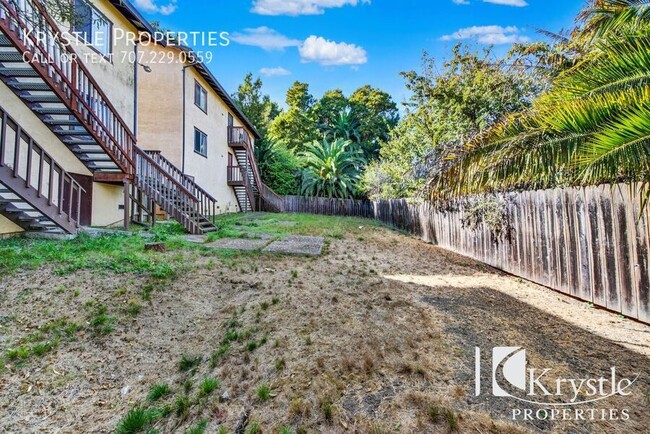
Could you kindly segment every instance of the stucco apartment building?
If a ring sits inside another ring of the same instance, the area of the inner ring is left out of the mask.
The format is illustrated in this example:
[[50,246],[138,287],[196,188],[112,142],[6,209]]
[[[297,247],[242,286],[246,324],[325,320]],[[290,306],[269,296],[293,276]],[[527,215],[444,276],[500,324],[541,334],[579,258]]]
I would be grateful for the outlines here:
[[[258,134],[208,69],[185,48],[151,42],[154,29],[127,0],[74,0],[74,25],[57,21],[35,0],[0,0],[0,224],[0,235],[27,232],[52,233],[76,233],[81,226],[104,226],[125,225],[132,221],[151,223],[159,213],[177,220],[191,233],[203,233],[216,230],[210,217],[220,213],[256,210],[264,203],[264,196],[273,194],[261,182],[253,156],[254,142]],[[151,64],[140,62],[150,51],[168,51],[176,55],[171,62]]]

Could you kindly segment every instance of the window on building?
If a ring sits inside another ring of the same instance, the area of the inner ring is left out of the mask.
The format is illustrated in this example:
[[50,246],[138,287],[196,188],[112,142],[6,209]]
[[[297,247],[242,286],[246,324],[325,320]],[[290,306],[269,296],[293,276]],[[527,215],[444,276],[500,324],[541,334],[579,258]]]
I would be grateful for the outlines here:
[[110,57],[112,50],[112,23],[100,12],[86,0],[74,0],[73,27],[73,33],[104,56]]
[[208,95],[207,90],[202,87],[198,82],[195,82],[195,105],[199,107],[203,111],[207,114],[207,99]]
[[207,135],[195,127],[195,133],[194,148],[195,152],[207,158]]

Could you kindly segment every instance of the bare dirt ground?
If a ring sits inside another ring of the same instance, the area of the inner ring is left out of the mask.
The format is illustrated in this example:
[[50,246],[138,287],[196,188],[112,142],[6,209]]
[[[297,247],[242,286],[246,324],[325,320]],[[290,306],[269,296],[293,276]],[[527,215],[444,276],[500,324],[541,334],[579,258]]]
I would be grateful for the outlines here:
[[[647,433],[650,422],[650,328],[495,271],[477,263],[367,222],[326,238],[329,245],[322,257],[314,258],[251,254],[216,256],[174,253],[174,260],[196,263],[176,279],[164,284],[142,275],[84,271],[63,277],[47,267],[0,277],[0,348],[2,352],[51,321],[66,318],[84,326],[73,339],[63,341],[53,350],[19,365],[8,362],[0,376],[0,431],[10,433],[110,433],[134,406],[162,408],[153,432],[183,432],[205,419],[205,433],[227,432],[300,433],[443,433],[455,430],[462,433],[554,432],[559,433]],[[484,370],[489,370],[489,354],[494,346],[524,346],[531,366],[553,368],[570,378],[600,377],[616,365],[619,377],[639,377],[629,396],[611,398],[579,408],[628,409],[629,421],[511,421],[512,408],[538,408],[489,395],[489,379],[485,377],[483,394],[474,397],[474,348],[484,351]],[[98,303],[118,318],[113,331],[104,335],[92,333],[87,326]],[[152,386],[165,383],[172,393],[155,402],[146,399]],[[217,378],[221,384],[213,393],[201,393],[200,383],[207,377]],[[141,309],[124,314],[144,290],[153,290]],[[182,357],[201,361],[184,373],[178,368]]]

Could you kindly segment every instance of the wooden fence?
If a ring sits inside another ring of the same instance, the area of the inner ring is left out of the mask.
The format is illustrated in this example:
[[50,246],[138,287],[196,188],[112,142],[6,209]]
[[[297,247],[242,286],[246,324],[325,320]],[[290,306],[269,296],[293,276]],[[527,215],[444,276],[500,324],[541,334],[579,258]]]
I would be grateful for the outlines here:
[[502,197],[511,229],[498,237],[484,222],[473,228],[466,224],[466,212],[461,205],[450,211],[436,209],[429,204],[410,204],[405,200],[377,201],[359,201],[288,196],[284,198],[284,212],[305,213],[372,218],[409,232],[430,243],[486,263],[494,267],[646,323],[650,323],[649,226],[649,205],[642,210],[643,198],[629,185],[602,186],[548,190],[509,194]]

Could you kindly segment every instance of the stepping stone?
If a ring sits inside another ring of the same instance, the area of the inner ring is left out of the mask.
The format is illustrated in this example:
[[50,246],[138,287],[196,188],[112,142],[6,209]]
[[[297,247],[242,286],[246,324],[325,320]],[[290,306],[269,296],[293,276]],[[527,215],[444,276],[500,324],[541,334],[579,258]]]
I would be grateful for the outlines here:
[[187,235],[183,238],[190,243],[203,244],[207,241],[207,237],[203,235]]
[[287,227],[295,227],[297,224],[297,222],[291,221],[278,221],[276,224],[280,226]]
[[246,251],[256,251],[261,249],[268,244],[269,240],[257,239],[221,239],[206,245],[207,247],[214,248],[233,250]]
[[247,232],[242,234],[242,236],[248,239],[263,240],[269,241],[275,238],[273,235],[265,233],[264,233]]
[[272,243],[262,251],[268,253],[293,255],[316,256],[321,256],[324,246],[324,238],[320,237],[294,236],[289,236]]

